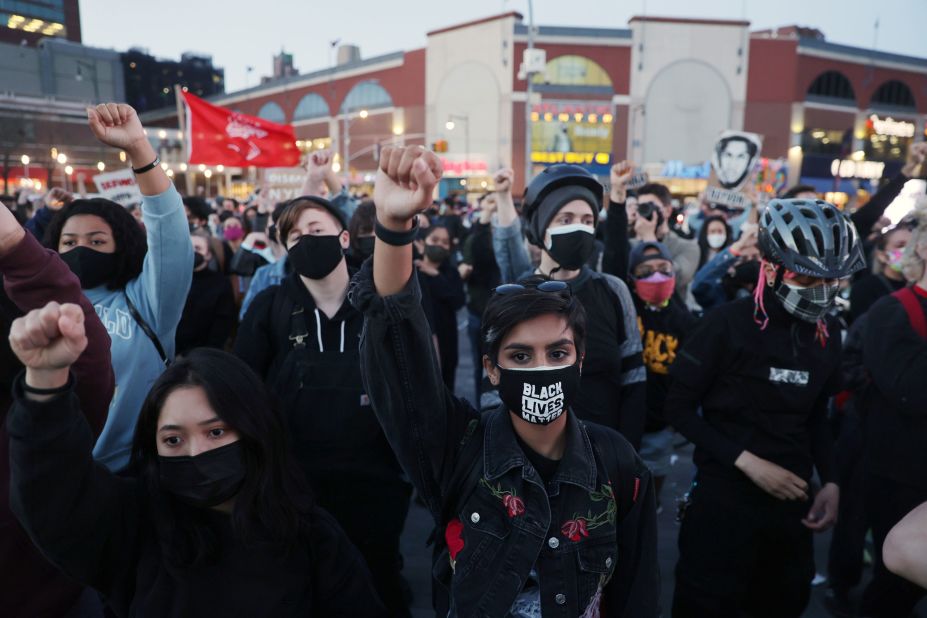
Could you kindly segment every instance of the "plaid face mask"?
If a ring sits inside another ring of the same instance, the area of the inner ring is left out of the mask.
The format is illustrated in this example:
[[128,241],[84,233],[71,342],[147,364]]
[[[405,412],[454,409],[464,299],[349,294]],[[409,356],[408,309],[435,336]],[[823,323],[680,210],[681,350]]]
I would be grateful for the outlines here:
[[815,323],[822,318],[832,306],[839,290],[839,286],[835,284],[826,284],[813,287],[801,287],[782,282],[775,289],[775,293],[787,312],[800,319],[811,323]]

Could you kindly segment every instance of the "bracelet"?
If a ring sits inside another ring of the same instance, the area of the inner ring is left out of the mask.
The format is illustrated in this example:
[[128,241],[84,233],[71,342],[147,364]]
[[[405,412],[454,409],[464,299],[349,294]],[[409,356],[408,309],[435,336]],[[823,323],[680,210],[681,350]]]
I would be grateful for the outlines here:
[[416,215],[413,219],[413,225],[408,231],[402,232],[397,232],[384,227],[377,219],[375,225],[375,236],[385,243],[394,246],[404,246],[412,243],[417,238],[419,227],[418,218]]
[[67,381],[63,386],[50,389],[42,389],[29,386],[23,376],[22,384],[22,388],[25,393],[44,396],[47,395],[55,395],[64,393],[69,391],[72,386],[70,378]]
[[157,156],[151,163],[140,168],[133,168],[133,172],[137,175],[145,173],[153,169],[158,166],[161,162],[160,158],[161,157]]

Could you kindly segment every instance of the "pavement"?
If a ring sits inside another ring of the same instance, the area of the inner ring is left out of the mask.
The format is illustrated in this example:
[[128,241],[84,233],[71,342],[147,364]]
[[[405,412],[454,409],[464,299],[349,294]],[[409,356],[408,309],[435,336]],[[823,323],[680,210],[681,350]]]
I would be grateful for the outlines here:
[[[663,616],[669,617],[673,590],[673,572],[677,558],[676,542],[679,526],[675,520],[675,503],[688,489],[694,473],[691,457],[692,447],[687,445],[677,449],[675,461],[662,491],[661,502],[665,507],[658,517],[658,554],[662,583],[661,597],[664,610]],[[407,521],[401,544],[404,560],[404,576],[409,583],[414,595],[412,610],[413,618],[433,618],[434,614],[431,608],[431,550],[426,545],[426,540],[432,531],[433,521],[425,509],[413,501]],[[470,346],[466,331],[466,319],[464,315],[460,334],[460,348],[461,360],[457,370],[456,390],[459,397],[471,399],[474,389],[469,351]],[[801,618],[826,618],[830,616],[823,604],[825,586],[817,586],[813,588],[811,603]],[[830,542],[830,532],[815,536],[815,559],[819,573],[826,573],[827,553]],[[919,605],[920,615],[927,615],[927,600]],[[868,568],[863,577],[863,583],[868,581],[870,573]],[[909,618],[918,618],[916,613]]]

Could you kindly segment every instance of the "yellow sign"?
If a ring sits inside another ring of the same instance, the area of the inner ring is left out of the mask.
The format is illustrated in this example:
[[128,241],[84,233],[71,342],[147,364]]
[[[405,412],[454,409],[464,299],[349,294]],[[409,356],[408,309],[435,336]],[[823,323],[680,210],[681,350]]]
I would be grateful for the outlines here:
[[532,152],[532,162],[542,164],[556,164],[563,163],[581,165],[609,165],[611,158],[609,153],[556,152]]

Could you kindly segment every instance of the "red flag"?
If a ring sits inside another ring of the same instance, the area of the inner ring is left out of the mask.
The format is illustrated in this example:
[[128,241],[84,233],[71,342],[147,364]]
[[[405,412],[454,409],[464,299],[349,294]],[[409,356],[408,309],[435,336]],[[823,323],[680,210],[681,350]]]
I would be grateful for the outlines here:
[[188,162],[192,164],[223,165],[234,167],[293,167],[300,165],[300,153],[296,145],[293,126],[278,124],[213,105],[189,93],[183,93],[187,108]]

